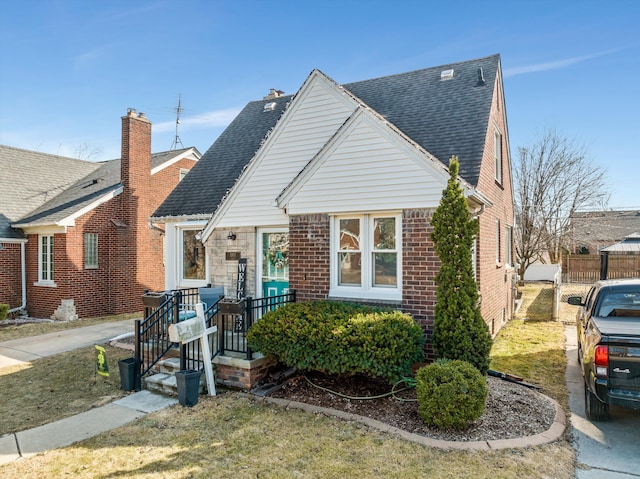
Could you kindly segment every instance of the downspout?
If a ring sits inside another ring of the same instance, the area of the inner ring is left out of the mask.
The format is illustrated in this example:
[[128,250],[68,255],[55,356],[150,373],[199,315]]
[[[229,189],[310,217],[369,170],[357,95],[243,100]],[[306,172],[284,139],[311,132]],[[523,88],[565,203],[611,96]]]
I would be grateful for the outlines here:
[[17,311],[24,310],[26,307],[27,296],[26,291],[26,271],[25,248],[25,242],[21,242],[21,272],[22,294],[22,303],[20,307],[14,308],[9,310],[8,313],[12,313]]
[[148,220],[148,224],[150,228],[151,229],[159,231],[162,234],[166,233],[165,232],[165,230],[156,225],[152,220]]

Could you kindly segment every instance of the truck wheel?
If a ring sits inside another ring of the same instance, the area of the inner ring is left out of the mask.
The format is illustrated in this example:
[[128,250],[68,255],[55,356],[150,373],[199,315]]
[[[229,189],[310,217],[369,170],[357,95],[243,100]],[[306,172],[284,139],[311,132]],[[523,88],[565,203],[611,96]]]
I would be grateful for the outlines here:
[[604,421],[608,420],[609,416],[609,405],[599,400],[597,396],[589,390],[585,384],[584,391],[585,389],[585,410],[587,418],[591,420],[598,421]]

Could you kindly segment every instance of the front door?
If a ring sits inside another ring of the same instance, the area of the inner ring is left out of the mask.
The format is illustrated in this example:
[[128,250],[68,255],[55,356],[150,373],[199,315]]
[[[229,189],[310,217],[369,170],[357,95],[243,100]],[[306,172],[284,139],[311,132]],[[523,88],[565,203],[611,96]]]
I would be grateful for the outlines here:
[[289,289],[289,246],[288,233],[284,231],[274,232],[262,232],[262,289],[263,297],[268,297],[277,296],[288,293]]

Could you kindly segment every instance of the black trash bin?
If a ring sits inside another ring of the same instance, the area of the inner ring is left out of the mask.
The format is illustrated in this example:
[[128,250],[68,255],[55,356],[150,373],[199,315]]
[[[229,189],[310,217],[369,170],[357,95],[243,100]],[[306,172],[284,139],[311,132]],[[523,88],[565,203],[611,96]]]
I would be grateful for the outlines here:
[[191,370],[183,370],[175,373],[177,385],[178,398],[179,402],[182,406],[193,406],[197,404],[200,390],[200,385],[201,371]]
[[127,358],[119,361],[119,368],[121,383],[121,389],[128,391],[135,389],[135,358]]

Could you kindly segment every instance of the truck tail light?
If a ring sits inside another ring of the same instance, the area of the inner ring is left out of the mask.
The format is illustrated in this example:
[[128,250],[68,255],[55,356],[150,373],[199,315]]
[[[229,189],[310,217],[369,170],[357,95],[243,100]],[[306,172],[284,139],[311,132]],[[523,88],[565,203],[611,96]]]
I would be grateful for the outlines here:
[[609,357],[608,346],[599,345],[595,347],[594,356],[594,363],[596,371],[596,375],[599,376],[606,377],[608,374],[608,365]]

